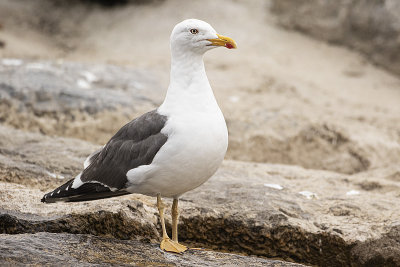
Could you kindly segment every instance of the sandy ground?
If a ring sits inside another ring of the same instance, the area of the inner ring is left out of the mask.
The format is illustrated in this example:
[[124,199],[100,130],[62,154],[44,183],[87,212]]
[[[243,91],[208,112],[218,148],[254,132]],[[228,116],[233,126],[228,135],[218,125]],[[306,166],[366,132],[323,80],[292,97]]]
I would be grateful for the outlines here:
[[[358,54],[341,47],[337,47],[314,40],[297,33],[285,31],[274,24],[274,17],[268,13],[269,2],[260,0],[248,1],[217,0],[196,1],[169,0],[148,5],[133,5],[122,8],[104,9],[100,7],[73,5],[68,8],[54,9],[52,4],[45,2],[38,9],[38,2],[24,1],[1,1],[0,6],[0,38],[5,44],[0,53],[3,58],[32,58],[119,64],[152,70],[166,88],[168,84],[170,31],[177,22],[187,18],[198,18],[208,21],[219,33],[230,36],[238,42],[239,50],[216,49],[205,56],[207,72],[218,101],[226,117],[231,135],[228,157],[234,159],[263,162],[272,162],[301,165],[308,168],[326,169],[347,173],[398,164],[400,155],[400,79],[371,64]],[[341,138],[348,142],[343,148],[336,144]],[[328,155],[332,155],[325,162],[318,162]],[[350,151],[343,154],[343,149]]]

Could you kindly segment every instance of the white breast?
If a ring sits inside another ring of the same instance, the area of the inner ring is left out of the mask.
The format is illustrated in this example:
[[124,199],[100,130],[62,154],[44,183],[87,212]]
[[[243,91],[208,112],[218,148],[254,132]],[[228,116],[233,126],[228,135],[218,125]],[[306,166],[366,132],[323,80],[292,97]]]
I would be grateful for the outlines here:
[[228,134],[226,124],[222,114],[219,108],[210,112],[195,112],[174,114],[170,114],[167,123],[162,132],[168,136],[168,140],[154,158],[152,164],[142,168],[128,177],[129,180],[137,179],[135,185],[130,188],[130,191],[150,195],[154,195],[160,192],[163,196],[172,197],[176,197],[199,186],[209,179],[216,171],[222,162],[226,152],[228,143]]

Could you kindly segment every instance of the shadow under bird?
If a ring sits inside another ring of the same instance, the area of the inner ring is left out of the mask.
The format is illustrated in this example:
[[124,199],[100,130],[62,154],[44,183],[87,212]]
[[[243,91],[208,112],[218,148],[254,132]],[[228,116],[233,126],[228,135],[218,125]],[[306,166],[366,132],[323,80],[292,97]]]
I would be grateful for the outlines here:
[[[162,250],[179,253],[185,251],[187,247],[178,243],[178,199],[182,194],[199,186],[208,180],[216,171],[222,162],[228,146],[228,131],[223,115],[217,103],[205,72],[203,58],[204,52],[217,47],[236,48],[236,42],[230,38],[220,35],[206,22],[190,18],[181,22],[175,26],[170,37],[171,63],[170,83],[164,102],[155,110],[148,112],[126,124],[99,150],[94,152],[85,160],[83,171],[74,178],[43,196],[42,203],[87,201],[136,193],[157,197],[157,205],[162,226],[162,240],[160,246]],[[172,240],[166,233],[164,217],[164,205],[160,197],[173,197],[172,214]]]

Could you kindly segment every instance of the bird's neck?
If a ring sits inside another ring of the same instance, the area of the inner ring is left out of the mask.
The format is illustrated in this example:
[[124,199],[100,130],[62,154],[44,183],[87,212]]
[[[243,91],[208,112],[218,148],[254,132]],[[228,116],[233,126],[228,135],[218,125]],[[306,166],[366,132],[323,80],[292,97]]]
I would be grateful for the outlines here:
[[208,80],[206,74],[203,59],[203,55],[199,54],[176,54],[172,53],[171,64],[170,83],[169,88],[181,88],[186,90],[196,89],[191,86],[193,85],[200,84],[208,84]]
[[176,54],[172,53],[171,64],[170,82],[166,97],[162,106],[163,109],[174,110],[182,108],[194,110],[219,109],[206,74],[202,54]]

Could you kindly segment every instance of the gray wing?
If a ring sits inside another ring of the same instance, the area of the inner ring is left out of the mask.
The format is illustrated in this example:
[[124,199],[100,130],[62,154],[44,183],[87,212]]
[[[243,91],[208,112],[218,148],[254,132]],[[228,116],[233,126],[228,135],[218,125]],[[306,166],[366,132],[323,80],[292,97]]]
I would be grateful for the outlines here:
[[146,165],[150,164],[157,153],[166,142],[168,137],[161,132],[168,118],[158,113],[154,110],[145,114],[122,127],[99,152],[97,151],[88,157],[90,165],[85,168],[80,177],[83,183],[92,182],[98,182],[111,188],[123,189],[127,181],[126,173],[130,170],[138,167],[142,165]]

